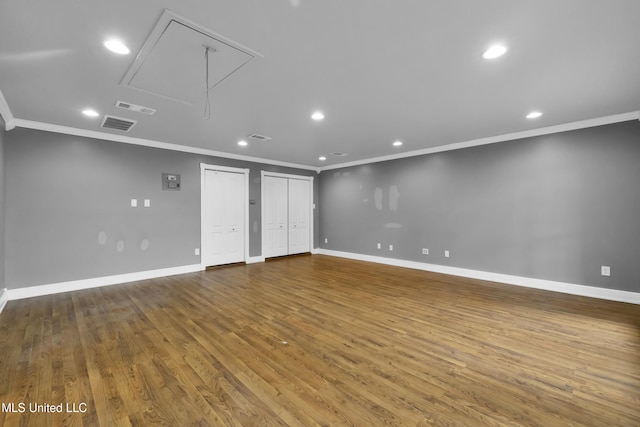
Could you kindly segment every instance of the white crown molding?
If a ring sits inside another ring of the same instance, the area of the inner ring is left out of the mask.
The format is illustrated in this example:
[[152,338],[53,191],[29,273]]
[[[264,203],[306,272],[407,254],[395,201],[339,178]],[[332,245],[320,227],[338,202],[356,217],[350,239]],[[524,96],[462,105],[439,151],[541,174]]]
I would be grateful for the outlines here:
[[203,270],[200,264],[189,265],[153,270],[101,277],[65,282],[12,289],[8,289],[8,300],[15,300],[53,294],[112,285],[175,275],[195,272]]
[[386,161],[455,150],[508,141],[569,131],[582,129],[616,123],[633,120],[635,119],[640,120],[640,111],[635,111],[626,113],[568,123],[541,128],[505,134],[445,145],[372,158],[325,166],[320,168],[323,171]]
[[325,255],[377,263],[414,269],[501,283],[556,292],[635,304],[640,304],[640,293],[559,282],[481,271],[403,260],[338,251],[320,249],[319,253]]
[[342,163],[320,167],[286,162],[275,160],[223,152],[162,142],[151,140],[82,129],[14,118],[0,91],[0,115],[6,114],[10,119],[5,119],[7,130],[19,127],[117,142],[162,149],[245,161],[314,171],[318,173],[324,171],[411,157],[455,150],[496,143],[593,127],[633,120],[640,120],[640,111],[635,111],[563,124],[517,132],[417,150]]
[[157,141],[121,135],[115,135],[102,132],[82,129],[52,124],[21,119],[14,119],[14,123],[15,127],[25,128],[50,132],[77,136],[130,144],[175,151],[239,160],[256,163],[287,167],[306,170],[318,171],[317,167],[255,157],[224,152]]
[[5,123],[5,130],[12,130],[15,126],[15,119],[3,94],[0,89],[0,115],[3,119]]
[[1,314],[8,300],[8,291],[6,288],[2,288],[4,289],[0,290],[0,314]]

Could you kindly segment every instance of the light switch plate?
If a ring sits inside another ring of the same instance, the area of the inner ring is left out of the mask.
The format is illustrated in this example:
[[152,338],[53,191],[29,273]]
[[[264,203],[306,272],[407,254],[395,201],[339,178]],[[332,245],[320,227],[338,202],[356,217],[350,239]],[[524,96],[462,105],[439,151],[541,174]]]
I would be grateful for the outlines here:
[[131,207],[137,207],[137,199],[131,199]]

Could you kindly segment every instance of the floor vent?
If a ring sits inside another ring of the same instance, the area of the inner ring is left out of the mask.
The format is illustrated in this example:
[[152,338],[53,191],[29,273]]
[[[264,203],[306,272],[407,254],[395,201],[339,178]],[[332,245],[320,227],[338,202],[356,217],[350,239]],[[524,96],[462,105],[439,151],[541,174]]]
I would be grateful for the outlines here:
[[149,115],[153,115],[156,111],[157,110],[146,107],[126,102],[120,101],[116,102],[116,107],[132,111],[134,111]]
[[111,116],[105,116],[101,126],[102,128],[113,129],[128,132],[137,122],[132,120]]
[[249,138],[261,141],[268,141],[272,139],[271,137],[266,136],[258,134],[251,134],[253,135],[249,135]]

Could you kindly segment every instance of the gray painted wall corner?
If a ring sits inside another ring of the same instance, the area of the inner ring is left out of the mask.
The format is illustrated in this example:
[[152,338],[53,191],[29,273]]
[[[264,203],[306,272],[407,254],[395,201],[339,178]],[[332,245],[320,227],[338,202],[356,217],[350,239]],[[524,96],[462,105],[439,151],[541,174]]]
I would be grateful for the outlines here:
[[5,171],[6,167],[5,154],[5,140],[6,138],[5,123],[2,117],[0,115],[0,291],[5,288],[5,211]]

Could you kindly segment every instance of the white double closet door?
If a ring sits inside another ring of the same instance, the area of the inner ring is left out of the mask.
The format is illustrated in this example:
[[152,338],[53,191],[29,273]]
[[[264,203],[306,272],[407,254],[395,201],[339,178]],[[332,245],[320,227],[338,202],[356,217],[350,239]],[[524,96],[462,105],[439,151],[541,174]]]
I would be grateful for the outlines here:
[[204,174],[202,236],[203,254],[203,264],[207,266],[220,265],[245,261],[245,235],[247,231],[245,225],[245,204],[246,195],[245,174],[205,169]]
[[263,227],[263,257],[271,257],[310,252],[311,248],[311,239],[312,223],[311,219],[312,181],[305,177],[299,179],[286,177],[263,175],[262,183]]

